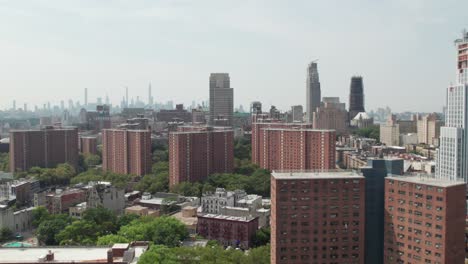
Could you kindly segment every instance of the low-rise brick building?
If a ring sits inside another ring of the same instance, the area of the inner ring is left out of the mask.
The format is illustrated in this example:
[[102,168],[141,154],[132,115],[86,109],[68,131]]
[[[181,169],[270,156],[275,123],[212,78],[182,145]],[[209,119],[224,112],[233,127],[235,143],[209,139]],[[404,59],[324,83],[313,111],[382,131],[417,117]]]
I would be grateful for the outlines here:
[[253,238],[258,228],[258,218],[250,217],[240,217],[211,214],[198,214],[197,233],[207,239],[216,240],[225,246],[230,246],[238,248],[246,249],[251,247]]

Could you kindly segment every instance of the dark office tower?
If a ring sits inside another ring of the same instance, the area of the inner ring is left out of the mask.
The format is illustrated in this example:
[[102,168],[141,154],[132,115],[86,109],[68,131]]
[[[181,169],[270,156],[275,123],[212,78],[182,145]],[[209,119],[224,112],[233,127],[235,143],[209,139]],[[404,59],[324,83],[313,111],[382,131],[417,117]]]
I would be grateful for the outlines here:
[[210,109],[209,122],[211,125],[215,124],[215,121],[224,119],[223,125],[232,126],[233,112],[233,90],[230,86],[230,78],[228,73],[212,73],[210,76],[210,82],[209,86],[210,90]]
[[353,76],[351,79],[350,89],[349,102],[349,119],[353,119],[357,114],[361,112],[365,112],[364,103],[364,99],[363,80],[361,76]]
[[308,66],[307,72],[306,89],[306,107],[307,121],[311,123],[313,122],[313,114],[316,110],[316,108],[320,106],[321,98],[321,91],[317,66],[317,62],[311,62]]
[[45,129],[37,130],[16,130],[10,131],[10,168],[11,172],[26,171],[32,167],[36,166],[46,168],[54,167],[59,164],[64,163],[68,163],[76,168],[78,164],[78,131],[74,128],[56,128],[46,127]]

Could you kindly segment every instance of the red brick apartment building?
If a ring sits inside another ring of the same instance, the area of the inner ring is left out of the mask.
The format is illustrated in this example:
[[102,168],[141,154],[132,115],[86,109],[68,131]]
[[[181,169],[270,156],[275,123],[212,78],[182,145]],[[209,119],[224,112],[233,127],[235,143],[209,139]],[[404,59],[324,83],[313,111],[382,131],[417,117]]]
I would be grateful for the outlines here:
[[103,170],[121,174],[132,174],[141,176],[151,172],[151,130],[138,130],[116,129],[104,129],[102,135],[103,145],[103,149],[102,153],[103,157]]
[[365,181],[364,177],[350,171],[332,172],[291,172],[287,171],[279,172],[273,171],[271,182],[271,264],[320,264],[324,263],[349,264],[364,264],[365,216]]
[[54,167],[59,164],[64,163],[68,163],[76,168],[78,164],[78,132],[76,128],[60,128],[46,127],[45,129],[37,130],[16,130],[10,131],[10,168],[11,172],[26,171],[32,167],[36,166],[46,168]]
[[251,247],[252,240],[258,228],[258,217],[241,217],[210,214],[202,214],[198,216],[197,229],[197,233],[205,238],[212,240],[216,240],[225,246],[238,247],[244,249]]
[[466,203],[466,183],[449,181],[417,176],[411,177],[387,177],[385,181],[385,220],[384,263],[399,263],[412,264],[421,263],[444,264],[453,264],[464,263],[465,255],[465,243],[464,239]]
[[262,168],[270,170],[326,170],[335,169],[335,139],[336,135],[335,130],[327,130],[305,129],[298,127],[290,128],[264,128],[260,129],[258,140],[258,145],[257,164]]
[[208,128],[202,129],[195,127],[191,129],[184,127],[178,131],[169,133],[169,180],[170,186],[186,181],[190,182],[194,182],[202,180],[214,173],[229,173],[233,171],[234,155],[234,149],[233,130]]
[[91,154],[96,155],[97,153],[97,139],[96,137],[88,136],[81,136],[80,139],[80,152],[84,154],[85,155]]
[[264,146],[260,144],[261,130],[265,128],[282,128],[289,129],[293,128],[302,129],[313,128],[313,124],[301,123],[290,123],[270,122],[253,122],[252,125],[251,135],[252,159],[252,163],[260,165],[260,151]]

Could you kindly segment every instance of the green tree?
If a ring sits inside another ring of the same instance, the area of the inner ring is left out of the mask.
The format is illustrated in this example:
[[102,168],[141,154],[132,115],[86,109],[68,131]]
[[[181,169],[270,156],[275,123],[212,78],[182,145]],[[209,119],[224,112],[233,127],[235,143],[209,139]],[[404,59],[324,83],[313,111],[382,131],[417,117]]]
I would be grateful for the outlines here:
[[87,183],[91,181],[108,181],[112,183],[115,187],[120,188],[125,188],[132,179],[133,175],[123,174],[118,174],[110,172],[105,172],[100,169],[92,168],[72,178],[71,181],[72,184],[83,183]]
[[363,137],[376,139],[378,141],[380,138],[380,126],[375,125],[370,127],[365,128],[361,128],[354,131],[353,134]]
[[268,227],[264,227],[262,228],[257,230],[255,235],[253,239],[253,244],[256,248],[257,247],[269,244],[270,242],[270,228]]
[[140,180],[136,186],[136,189],[142,192],[148,192],[152,193],[161,192],[167,192],[169,189],[169,176],[168,172],[160,172],[160,173],[156,175],[152,174],[146,175]]
[[41,184],[46,186],[55,185],[65,185],[69,183],[71,178],[75,176],[76,172],[74,168],[69,164],[60,164],[55,168],[48,168],[32,167],[29,171],[29,175],[39,180]]
[[9,171],[9,154],[7,153],[0,153],[0,171]]
[[243,137],[243,138],[236,139],[234,143],[234,156],[239,159],[242,160],[250,160],[251,158],[251,140]]
[[13,237],[13,233],[10,229],[6,227],[2,227],[1,229],[0,227],[0,242],[4,242],[12,239]]
[[270,245],[266,245],[264,246],[258,247],[251,249],[245,258],[244,264],[265,264],[270,263]]
[[81,153],[79,153],[78,158],[78,168],[77,173],[81,173],[87,170],[88,170],[87,164],[86,164],[84,155]]
[[35,207],[32,211],[32,225],[37,228],[42,222],[50,218],[50,215],[46,208],[42,206],[38,206],[40,207]]
[[141,264],[178,263],[185,264],[229,264],[233,263],[242,264],[270,264],[270,246],[268,245],[252,249],[247,252],[232,249],[227,250],[217,245],[206,247],[176,247],[172,248],[161,245],[154,245],[146,252],[141,256],[138,263]]
[[85,155],[84,160],[85,163],[88,168],[90,167],[94,167],[100,164],[101,164],[101,157],[99,155],[87,154],[89,155]]
[[140,216],[136,214],[125,214],[121,216],[120,216],[117,221],[117,225],[119,229],[123,226],[129,225],[131,222],[140,218]]
[[152,161],[156,163],[157,162],[167,162],[168,160],[168,151],[166,150],[154,150],[152,154]]
[[186,182],[182,182],[180,183],[172,186],[170,190],[175,193],[185,196],[192,196],[201,197],[203,188],[203,184],[202,184],[198,182],[194,183]]
[[101,207],[87,209],[83,214],[82,220],[93,223],[100,228],[100,234],[108,234],[113,233],[117,231],[117,217],[115,213],[106,208],[99,206]]
[[188,232],[184,224],[173,217],[163,216],[158,218],[144,217],[138,220],[133,221],[128,225],[123,227],[119,230],[118,235],[125,237],[132,241],[151,241],[155,244],[161,244],[172,247],[178,246],[180,241],[182,241],[188,237]]
[[152,169],[152,173],[156,175],[163,172],[169,172],[169,163],[166,161],[161,161],[154,164],[153,163]]
[[96,244],[100,246],[110,246],[116,243],[127,243],[131,242],[130,240],[123,236],[112,234],[108,235],[102,236],[98,238]]
[[177,257],[171,249],[165,246],[161,245],[154,245],[139,258],[138,263],[139,264],[179,264],[178,259]]
[[37,232],[38,240],[46,245],[58,245],[59,241],[56,238],[56,234],[60,233],[70,222],[70,218],[66,215],[54,215],[53,217],[40,223],[38,227]]
[[56,241],[61,245],[93,245],[96,241],[100,234],[101,236],[101,231],[97,225],[93,222],[84,220],[78,220],[67,226],[55,236]]

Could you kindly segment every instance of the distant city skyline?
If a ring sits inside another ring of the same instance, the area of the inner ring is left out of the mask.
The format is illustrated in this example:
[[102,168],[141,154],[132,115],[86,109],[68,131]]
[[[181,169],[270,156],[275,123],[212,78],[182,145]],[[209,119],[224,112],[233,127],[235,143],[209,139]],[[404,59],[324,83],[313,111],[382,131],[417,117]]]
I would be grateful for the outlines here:
[[265,105],[275,105],[278,109],[287,110],[293,105],[306,105],[304,89],[306,77],[304,69],[311,60],[319,59],[322,97],[338,96],[342,102],[348,102],[349,79],[354,75],[364,76],[367,110],[389,105],[394,111],[441,111],[447,87],[455,77],[452,42],[467,25],[466,13],[468,2],[452,0],[444,1],[360,1],[359,4],[339,1],[297,1],[293,4],[281,1],[230,2],[222,1],[180,1],[160,2],[148,1],[108,3],[91,1],[69,2],[52,0],[27,3],[12,1],[0,3],[0,56],[2,60],[0,67],[0,109],[10,108],[14,99],[18,108],[27,103],[29,109],[49,103],[57,104],[69,98],[84,103],[83,90],[88,87],[89,102],[108,96],[112,104],[119,104],[125,94],[125,87],[129,87],[129,97],[146,99],[151,81],[154,101],[192,102],[206,100],[208,96],[207,81],[211,72],[229,72],[235,93],[234,106],[248,105],[253,101],[260,101]]

